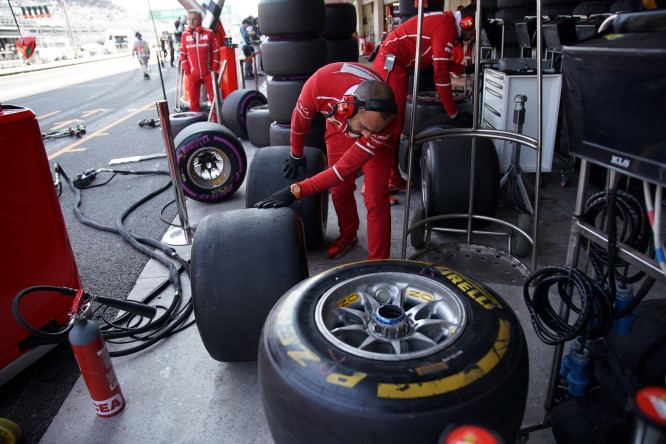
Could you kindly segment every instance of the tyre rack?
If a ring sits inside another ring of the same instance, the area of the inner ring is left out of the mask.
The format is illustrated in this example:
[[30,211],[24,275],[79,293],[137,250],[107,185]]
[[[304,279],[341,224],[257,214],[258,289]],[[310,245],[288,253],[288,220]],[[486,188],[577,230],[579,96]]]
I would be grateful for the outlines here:
[[[590,162],[582,157],[581,162],[575,207],[573,215],[566,261],[566,265],[571,268],[578,268],[578,260],[584,239],[604,248],[608,248],[608,236],[604,233],[582,219],[585,204],[590,168]],[[555,394],[559,378],[557,377],[563,357],[564,344],[555,345],[552,357],[551,366],[547,380],[548,384],[544,405],[544,417],[541,422],[521,427],[521,434],[526,434],[550,427],[548,415],[554,404]],[[649,275],[662,283],[666,284],[666,277],[655,261],[644,254],[618,241],[616,246],[617,256],[633,266]],[[607,189],[617,181],[618,172],[604,164],[591,162],[608,169],[608,182]],[[567,320],[570,311],[563,301],[559,309],[559,316]],[[634,176],[640,180],[647,180],[640,177]]]
[[[479,112],[479,83],[481,28],[476,26],[476,44],[474,48],[473,105],[473,125],[471,129],[447,129],[425,134],[415,138],[414,132],[416,112],[412,112],[410,123],[410,130],[408,156],[408,183],[411,183],[411,178],[413,159],[413,148],[415,141],[420,143],[435,139],[459,136],[472,136],[468,214],[451,214],[426,218],[410,227],[409,214],[411,198],[411,189],[407,187],[401,251],[401,258],[406,259],[407,238],[409,233],[427,223],[442,219],[467,218],[467,245],[471,244],[472,234],[504,235],[509,237],[509,248],[511,240],[511,233],[484,231],[476,231],[471,228],[473,219],[489,221],[509,228],[520,235],[525,237],[532,247],[530,270],[535,272],[537,265],[539,207],[541,180],[542,152],[542,129],[543,125],[542,98],[543,91],[542,78],[542,64],[537,62],[537,92],[536,105],[537,113],[536,138],[503,130],[488,130],[478,128]],[[527,233],[515,225],[497,218],[473,214],[476,137],[500,139],[523,145],[536,150],[535,200],[532,233]],[[418,12],[416,53],[420,55],[423,17],[423,0],[419,0]],[[418,76],[414,76],[412,99],[412,109],[417,108]],[[536,23],[537,29],[542,28],[541,0],[537,0]],[[536,51],[541,59],[543,36],[538,31],[536,38]],[[476,9],[475,23],[481,23],[481,8]],[[420,71],[420,57],[416,57],[414,72]],[[448,228],[435,228],[439,231],[456,232],[462,231]],[[429,235],[426,244],[427,249],[429,242]]]

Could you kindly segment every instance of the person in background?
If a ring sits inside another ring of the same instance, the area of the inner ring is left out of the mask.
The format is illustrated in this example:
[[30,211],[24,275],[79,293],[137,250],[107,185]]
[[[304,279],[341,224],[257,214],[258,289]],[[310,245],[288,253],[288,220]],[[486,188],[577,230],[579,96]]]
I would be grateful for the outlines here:
[[[251,21],[247,18],[242,21],[240,28],[240,33],[242,40],[241,44],[241,48],[246,59],[254,54],[254,49],[250,43],[248,31],[247,29],[251,26]],[[249,58],[244,63],[244,76],[246,79],[250,79],[254,78],[252,64],[252,58]]]
[[[444,0],[425,0],[422,29],[420,68],[434,66],[434,80],[439,99],[450,118],[462,125],[471,126],[472,115],[466,112],[458,112],[453,97],[451,82],[451,72],[460,72],[459,65],[452,61],[452,54],[459,40],[473,42],[475,35],[475,4],[473,3],[455,12],[443,11]],[[397,26],[383,41],[372,66],[393,89],[399,109],[393,140],[393,162],[389,188],[393,193],[406,189],[407,183],[400,175],[398,160],[399,139],[404,123],[409,74],[415,68],[418,15]],[[395,62],[391,73],[385,69],[386,58],[389,54],[395,56]]]
[[254,18],[248,27],[246,29],[249,43],[252,47],[255,55],[256,69],[255,75],[264,75],[263,69],[261,53],[260,49],[261,43],[261,38],[260,40],[261,33],[258,24]]
[[187,17],[189,28],[181,35],[180,56],[186,81],[190,104],[190,111],[196,112],[200,111],[200,97],[201,83],[205,86],[208,96],[208,100],[212,102],[214,98],[212,71],[218,71],[220,64],[220,54],[218,41],[214,33],[202,26],[202,14],[196,10],[190,10]]
[[385,259],[390,256],[391,236],[391,216],[386,184],[389,178],[391,162],[391,135],[394,131],[393,122],[398,110],[393,91],[376,72],[358,63],[340,62],[324,66],[308,79],[304,85],[292,115],[290,140],[291,154],[284,164],[285,178],[296,179],[300,169],[306,170],[307,165],[304,153],[305,140],[313,120],[320,112],[326,119],[326,145],[329,168],[307,179],[303,179],[257,203],[256,208],[267,208],[287,206],[300,199],[330,189],[333,203],[338,219],[340,234],[327,251],[327,257],[332,259],[343,255],[358,242],[359,219],[354,195],[357,170],[362,170],[365,178],[366,190],[364,200],[367,211],[368,259]]
[[144,74],[144,79],[150,79],[150,70],[148,65],[150,56],[150,51],[148,43],[142,39],[142,35],[138,32],[134,33],[136,38],[133,45],[132,54],[133,57],[136,56],[141,66],[142,70]]

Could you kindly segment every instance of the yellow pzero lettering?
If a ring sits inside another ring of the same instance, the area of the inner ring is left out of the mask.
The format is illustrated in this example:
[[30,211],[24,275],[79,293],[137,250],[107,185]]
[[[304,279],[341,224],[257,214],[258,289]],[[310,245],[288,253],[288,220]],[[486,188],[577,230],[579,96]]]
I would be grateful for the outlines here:
[[432,294],[425,293],[414,289],[411,289],[407,291],[406,295],[407,297],[411,297],[419,299],[426,301],[432,301],[434,298]]
[[339,301],[337,305],[340,307],[345,307],[349,305],[355,301],[359,299],[359,295],[357,293],[353,293]]
[[319,356],[318,356],[306,348],[304,346],[300,345],[301,350],[290,350],[286,353],[299,364],[303,367],[306,367],[307,363],[305,362],[308,361],[319,362],[320,360]]
[[295,334],[295,332],[292,326],[279,326],[276,330],[276,332],[281,344],[284,346],[286,346],[294,344],[299,343],[299,339]]
[[368,374],[360,372],[356,372],[351,376],[338,373],[332,373],[327,376],[326,381],[331,384],[337,385],[349,388],[352,388],[357,385],[360,381],[364,379]]
[[477,362],[472,366],[468,366],[473,370],[464,370],[446,377],[421,383],[409,384],[379,383],[377,387],[377,398],[410,399],[436,396],[457,390],[470,384],[487,374],[498,364],[506,353],[511,335],[511,328],[507,320],[500,320],[497,337],[492,348]]

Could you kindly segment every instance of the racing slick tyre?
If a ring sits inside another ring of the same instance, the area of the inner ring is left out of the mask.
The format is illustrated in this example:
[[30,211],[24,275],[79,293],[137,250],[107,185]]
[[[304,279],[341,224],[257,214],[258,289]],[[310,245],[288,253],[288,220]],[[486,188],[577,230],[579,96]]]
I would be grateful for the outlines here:
[[272,120],[269,114],[269,107],[267,104],[248,109],[246,117],[248,138],[250,142],[256,147],[264,147],[270,145],[270,127]]
[[355,38],[351,37],[345,38],[330,38],[325,40],[327,48],[328,59],[328,63],[341,62],[358,62],[359,55],[358,42]]
[[191,259],[193,306],[197,326],[205,348],[213,359],[224,362],[239,362],[256,360],[260,333],[266,317],[276,301],[291,287],[308,277],[308,268],[303,236],[302,223],[293,210],[286,208],[282,208],[272,211],[253,209],[242,209],[209,215],[200,222],[193,239]]
[[324,0],[260,0],[257,6],[258,14],[262,33],[267,36],[313,35],[317,35],[325,29],[326,25],[326,12]]
[[171,134],[173,139],[185,128],[190,125],[194,123],[201,122],[205,122],[207,119],[207,113],[201,112],[191,112],[182,112],[170,114],[169,118],[171,126]]
[[[325,137],[326,126],[325,121],[320,123],[315,119],[312,124],[308,133],[305,144],[312,147],[318,148],[324,152],[326,152]],[[276,146],[289,145],[290,143],[291,128],[289,123],[283,124],[284,123],[273,122],[271,125],[269,130],[270,144]]]
[[[357,21],[356,9],[354,5],[350,3],[329,3],[325,5],[326,26],[320,35],[325,38],[339,38],[350,37],[356,31]],[[358,56],[358,42],[356,45],[356,52]]]
[[[417,135],[425,122],[434,117],[447,114],[443,106],[439,100],[436,92],[421,92],[417,98],[417,104],[415,117],[414,130]],[[411,118],[413,110],[412,97],[413,97],[410,93],[407,97],[405,108],[405,120],[402,132],[407,135],[411,134]]]
[[528,355],[524,336],[517,318],[505,302],[489,289],[450,269],[419,262],[399,260],[381,260],[348,264],[320,273],[291,288],[276,304],[267,318],[259,344],[258,365],[259,382],[266,419],[274,441],[279,444],[332,443],[434,443],[449,423],[471,423],[497,431],[508,444],[516,441],[525,407],[528,377]]
[[266,88],[269,107],[269,111],[272,121],[283,122],[290,122],[300,94],[307,79],[277,79],[273,77],[269,77],[266,82]]
[[327,64],[327,50],[325,40],[318,38],[295,40],[282,40],[274,38],[270,38],[263,42],[261,46],[263,66],[266,73],[272,76],[284,77],[291,76],[311,75],[320,68]]
[[[451,137],[429,141],[423,144],[421,168],[421,189],[425,211],[429,217],[451,214],[467,214],[469,205],[472,137]],[[491,139],[477,138],[475,156],[475,175],[473,209],[472,214],[494,217],[499,202],[499,159]],[[450,228],[465,228],[468,221],[461,219],[433,221],[434,226]],[[486,226],[489,221],[475,220],[472,225],[476,229]]]
[[235,134],[239,138],[246,139],[248,138],[246,117],[248,109],[267,104],[267,99],[261,92],[251,89],[238,89],[229,94],[222,104],[222,119],[225,126]]
[[[414,249],[419,250],[423,248],[425,244],[426,238],[426,225],[421,225],[410,232],[410,243]],[[409,226],[411,227],[417,223],[423,221],[425,218],[425,210],[419,207],[410,209],[409,218]]]
[[[307,174],[300,170],[298,176],[294,180],[284,178],[282,167],[290,155],[290,146],[272,146],[256,152],[252,160],[245,192],[245,200],[246,208],[250,208],[263,199],[295,182],[313,176],[326,169],[327,161],[322,151],[313,147],[304,146],[304,153],[307,163]],[[303,198],[301,202],[292,204],[291,208],[299,215],[303,222],[305,237],[305,244],[308,249],[318,248],[322,246],[326,232],[328,216],[328,192],[323,192],[318,194]]]
[[201,122],[190,125],[179,133],[174,142],[178,159],[178,166],[185,195],[195,200],[203,202],[217,202],[227,199],[237,191],[243,183],[247,170],[247,160],[243,146],[234,134],[226,128],[216,123],[206,122]]
[[[528,239],[527,239],[521,234],[517,233],[515,241],[515,248],[514,255],[518,257],[525,257],[528,253],[531,245]],[[526,232],[531,234],[531,215],[524,213],[518,215],[517,224],[518,228]]]

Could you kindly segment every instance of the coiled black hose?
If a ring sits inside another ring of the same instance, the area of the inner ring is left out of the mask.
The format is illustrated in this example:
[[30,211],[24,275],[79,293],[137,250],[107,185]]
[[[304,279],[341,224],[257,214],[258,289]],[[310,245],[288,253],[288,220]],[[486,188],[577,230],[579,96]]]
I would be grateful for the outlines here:
[[[612,323],[612,305],[609,293],[606,289],[579,270],[568,267],[559,267],[552,266],[542,268],[533,274],[524,285],[523,294],[526,305],[530,313],[533,326],[538,337],[545,343],[551,345],[560,344],[573,339],[578,336],[588,339],[595,339],[604,336],[610,328]],[[555,284],[558,296],[577,317],[572,322],[562,317],[551,302],[550,291]]]

